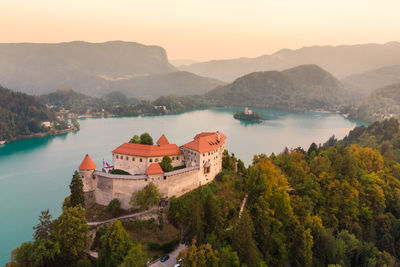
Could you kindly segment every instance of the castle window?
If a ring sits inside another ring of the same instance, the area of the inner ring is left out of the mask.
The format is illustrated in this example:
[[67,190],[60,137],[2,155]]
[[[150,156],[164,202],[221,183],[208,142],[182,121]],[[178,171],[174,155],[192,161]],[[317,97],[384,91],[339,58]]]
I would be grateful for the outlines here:
[[210,155],[210,152],[208,152],[208,155]]
[[142,160],[144,159],[140,158],[140,162],[144,161]]
[[172,157],[172,160],[175,160],[175,157]]
[[153,160],[151,159],[148,161],[153,162]]
[[205,156],[204,152],[203,154],[203,158]]
[[166,176],[164,176],[164,180],[166,180]]
[[129,158],[130,157],[126,156],[126,160],[129,160]]
[[157,159],[156,157],[155,162],[158,162],[158,158]]
[[176,157],[177,160],[179,160],[179,157]]
[[116,159],[120,158],[118,157],[120,156],[116,155]]
[[132,157],[132,161],[135,161],[135,159],[136,158]]

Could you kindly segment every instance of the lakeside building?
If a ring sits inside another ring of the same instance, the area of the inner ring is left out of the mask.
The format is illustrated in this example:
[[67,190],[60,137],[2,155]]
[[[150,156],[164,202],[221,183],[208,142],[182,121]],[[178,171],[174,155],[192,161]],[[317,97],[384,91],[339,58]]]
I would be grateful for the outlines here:
[[[165,135],[161,136],[155,145],[149,145],[126,143],[121,145],[112,151],[114,165],[99,171],[90,156],[86,155],[79,167],[79,172],[83,181],[85,198],[85,206],[90,207],[96,203],[102,205],[107,205],[112,200],[116,198],[121,201],[121,207],[128,210],[130,207],[129,201],[133,193],[143,189],[148,183],[153,182],[158,188],[163,197],[168,198],[174,196],[178,197],[196,188],[201,185],[211,182],[222,169],[222,159],[225,148],[226,137],[218,131],[216,132],[204,132],[196,135],[193,140],[179,147],[175,144],[170,144]],[[169,172],[164,172],[159,164],[164,156],[169,156],[172,161],[172,165],[176,170]],[[110,174],[111,169],[119,169],[127,172],[131,175]]]

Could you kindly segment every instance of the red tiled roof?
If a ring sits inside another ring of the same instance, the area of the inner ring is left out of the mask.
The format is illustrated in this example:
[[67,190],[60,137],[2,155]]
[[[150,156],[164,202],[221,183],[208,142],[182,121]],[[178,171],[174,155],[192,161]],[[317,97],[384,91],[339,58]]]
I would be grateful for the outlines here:
[[161,146],[155,145],[134,144],[132,143],[125,143],[120,146],[111,152],[115,153],[128,155],[148,157],[160,156],[173,155],[183,154],[183,152],[176,144],[160,145]]
[[225,137],[222,133],[218,132],[205,132],[198,134],[194,137],[194,140],[182,146],[189,149],[203,153],[207,152],[212,151],[220,147],[226,139],[226,135]]
[[95,163],[93,161],[87,153],[86,155],[81,163],[79,167],[79,170],[95,170],[97,167]]
[[158,140],[156,144],[159,145],[166,145],[170,144],[168,140],[164,134],[162,134],[162,135]]
[[149,175],[162,174],[164,173],[160,165],[158,164],[160,163],[153,163],[147,168],[146,173]]

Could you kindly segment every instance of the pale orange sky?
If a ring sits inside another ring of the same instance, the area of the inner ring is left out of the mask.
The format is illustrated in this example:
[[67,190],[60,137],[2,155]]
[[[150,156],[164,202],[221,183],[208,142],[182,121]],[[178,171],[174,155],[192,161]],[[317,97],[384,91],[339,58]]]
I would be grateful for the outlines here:
[[146,44],[160,45],[166,49],[170,59],[187,59],[204,60],[243,57],[253,57],[271,53],[283,48],[299,48],[303,46],[369,43],[384,43],[390,41],[400,41],[400,0],[241,0],[139,0],[0,0],[0,42],[61,42],[77,40],[96,42],[115,40],[134,41]]

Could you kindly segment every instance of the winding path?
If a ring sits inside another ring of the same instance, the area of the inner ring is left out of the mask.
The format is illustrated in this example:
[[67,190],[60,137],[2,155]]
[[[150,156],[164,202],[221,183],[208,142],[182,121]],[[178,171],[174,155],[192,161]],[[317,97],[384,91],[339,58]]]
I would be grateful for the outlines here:
[[114,222],[116,220],[125,220],[135,218],[149,214],[150,214],[156,211],[160,211],[158,207],[151,209],[145,211],[127,215],[122,216],[106,220],[102,221],[94,222],[88,222],[88,225],[91,226],[96,226]]

